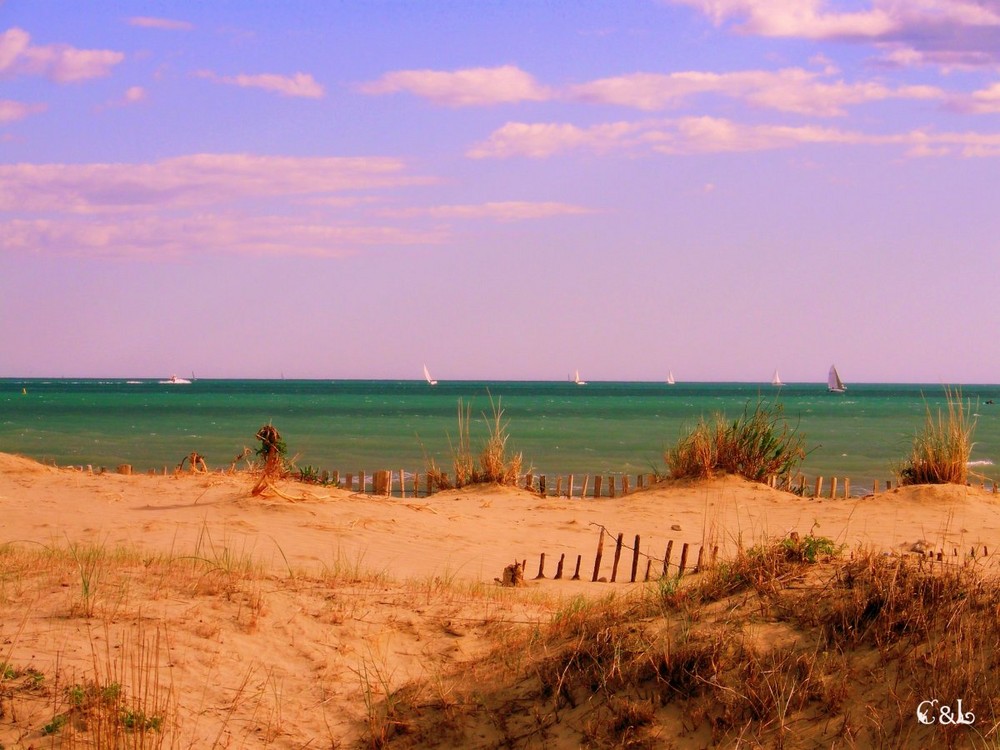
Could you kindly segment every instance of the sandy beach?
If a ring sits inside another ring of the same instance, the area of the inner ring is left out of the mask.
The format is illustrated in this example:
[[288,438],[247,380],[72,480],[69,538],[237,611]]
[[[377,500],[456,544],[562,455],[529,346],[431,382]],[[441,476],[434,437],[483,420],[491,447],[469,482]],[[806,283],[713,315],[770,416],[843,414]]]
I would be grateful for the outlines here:
[[[156,718],[156,727],[135,734],[149,747],[347,747],[374,744],[379,704],[407,685],[448,694],[451,682],[513,634],[527,632],[593,600],[642,598],[657,584],[627,583],[631,553],[626,550],[616,584],[590,582],[600,527],[631,542],[635,534],[658,565],[668,541],[677,553],[685,542],[695,549],[719,547],[719,560],[731,559],[739,549],[794,533],[827,537],[851,552],[908,555],[918,544],[949,556],[987,548],[986,571],[1000,539],[1000,501],[978,487],[912,487],[856,499],[812,500],[732,477],[692,483],[665,483],[615,499],[543,498],[516,488],[476,487],[417,498],[381,498],[286,480],[264,497],[250,497],[253,478],[246,474],[100,475],[0,454],[0,665],[8,665],[0,689],[0,747],[92,746],[96,709],[78,705],[84,686],[116,684],[131,696],[142,696],[143,715]],[[570,721],[515,746],[602,745]],[[461,744],[489,747],[507,744],[509,728],[495,724],[478,726]],[[506,589],[494,581],[513,560],[527,560],[526,586]],[[425,737],[411,730],[394,733],[402,745],[450,746],[441,736]],[[671,732],[678,747],[711,746],[711,734]],[[613,544],[606,541],[601,576],[610,577]],[[582,581],[568,581],[578,554],[582,559]],[[567,559],[563,580],[552,579],[561,554]],[[535,580],[540,553],[546,553],[545,578]]]

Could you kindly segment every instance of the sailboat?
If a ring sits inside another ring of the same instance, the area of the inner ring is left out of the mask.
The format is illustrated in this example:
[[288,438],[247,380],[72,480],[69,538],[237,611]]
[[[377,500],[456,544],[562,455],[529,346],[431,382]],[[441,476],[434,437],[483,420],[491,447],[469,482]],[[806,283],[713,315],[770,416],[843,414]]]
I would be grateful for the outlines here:
[[433,386],[437,385],[438,381],[433,379],[430,374],[426,365],[424,365],[423,370],[425,379],[429,385]]
[[577,385],[582,386],[588,384],[580,378],[579,370],[576,370],[573,381]]
[[666,383],[670,385],[674,385],[677,383],[676,382],[673,374],[671,370],[668,374],[667,378]]
[[846,386],[841,379],[835,365],[831,365],[828,375],[828,392],[833,393],[842,393],[846,392]]
[[778,370],[776,369],[772,378],[771,383],[772,386],[782,386],[785,384],[781,380]]

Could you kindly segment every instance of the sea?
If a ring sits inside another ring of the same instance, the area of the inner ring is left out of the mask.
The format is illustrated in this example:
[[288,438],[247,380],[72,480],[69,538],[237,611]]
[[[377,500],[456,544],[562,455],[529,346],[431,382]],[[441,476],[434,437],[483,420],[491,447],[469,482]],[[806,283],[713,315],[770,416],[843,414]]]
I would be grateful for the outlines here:
[[[757,383],[588,382],[442,381],[434,387],[423,381],[198,379],[177,385],[154,379],[0,379],[0,450],[66,466],[114,467],[129,463],[135,471],[171,469],[195,451],[214,469],[245,465],[244,448],[257,449],[255,434],[266,423],[278,429],[298,467],[354,473],[384,469],[424,472],[430,460],[449,468],[452,445],[458,442],[458,409],[469,409],[473,449],[484,440],[494,407],[500,408],[509,433],[508,447],[523,454],[525,468],[542,475],[665,472],[664,451],[701,419],[720,414],[733,419],[762,402],[779,405],[783,421],[802,436],[808,453],[801,467],[805,477],[849,477],[854,495],[893,478],[928,415],[948,414],[947,388],[932,384],[850,384],[845,394],[828,394],[825,383],[790,383],[780,387]],[[976,481],[1000,481],[1000,385],[956,386],[975,423],[971,467]]]

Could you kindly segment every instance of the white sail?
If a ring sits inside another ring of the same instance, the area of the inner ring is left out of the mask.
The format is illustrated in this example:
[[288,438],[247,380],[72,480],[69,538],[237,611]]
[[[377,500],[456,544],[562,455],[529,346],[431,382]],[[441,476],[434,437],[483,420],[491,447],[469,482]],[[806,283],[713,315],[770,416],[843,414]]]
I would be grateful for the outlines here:
[[578,385],[586,385],[587,383],[580,378],[579,370],[575,370],[574,383]]
[[846,390],[846,386],[841,379],[836,369],[835,365],[831,365],[828,375],[828,391],[834,393],[844,393]]
[[426,365],[423,366],[424,377],[428,384],[432,386],[437,385],[438,381],[433,379],[430,374]]
[[771,386],[782,386],[785,384],[781,380],[778,370],[776,369],[773,377],[771,381]]
[[672,371],[670,371],[667,378],[666,383],[670,385],[674,385],[676,382],[673,374]]

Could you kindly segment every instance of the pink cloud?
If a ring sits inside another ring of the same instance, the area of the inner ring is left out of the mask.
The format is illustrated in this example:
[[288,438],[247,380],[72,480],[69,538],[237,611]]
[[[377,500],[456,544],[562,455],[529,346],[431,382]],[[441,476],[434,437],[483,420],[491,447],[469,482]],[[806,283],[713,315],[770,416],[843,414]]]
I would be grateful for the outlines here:
[[911,132],[894,134],[873,134],[827,127],[759,124],[748,125],[723,118],[703,116],[598,125],[585,128],[559,123],[508,123],[496,131],[485,141],[472,147],[466,154],[471,158],[544,158],[575,151],[603,154],[623,153],[633,156],[658,154],[681,155],[712,153],[739,153],[822,145],[859,146],[902,146],[909,157],[956,154],[968,157],[1000,156],[1000,134]]
[[286,216],[231,214],[200,214],[193,216],[147,216],[109,221],[99,219],[67,218],[0,221],[0,250],[40,252],[95,257],[143,258],[153,260],[199,253],[227,253],[245,255],[344,257],[370,246],[403,246],[439,244],[449,237],[442,229],[416,230],[391,226],[342,223]]
[[821,116],[845,115],[845,106],[892,98],[943,98],[945,93],[932,87],[905,87],[893,89],[877,82],[846,83],[842,81],[826,82],[823,74],[799,68],[790,68],[776,71],[759,70],[718,73],[690,71],[666,74],[639,73],[598,80],[573,87],[570,95],[583,101],[630,106],[646,110],[657,110],[679,105],[692,96],[699,94],[716,94],[743,100],[757,106],[801,114]]
[[23,119],[29,116],[46,110],[48,105],[39,103],[33,104],[27,104],[11,100],[0,100],[0,123],[8,122],[12,122]]
[[545,158],[561,152],[575,150],[590,150],[598,153],[617,150],[639,142],[635,135],[644,131],[646,127],[643,123],[612,123],[583,128],[567,123],[525,123],[509,122],[491,134],[487,140],[470,148],[465,154],[470,158],[505,158],[515,156],[524,156],[534,158]]
[[663,0],[668,3],[693,7],[708,17],[717,25],[729,25],[738,32],[763,36],[837,40],[878,43],[881,49],[880,60],[887,65],[935,65],[946,69],[991,66],[1000,62],[1000,8],[994,3],[981,0],[870,0],[868,7],[847,12],[836,10],[833,3],[826,0]]
[[70,83],[108,75],[114,67],[124,59],[124,53],[107,50],[82,50],[66,45],[32,45],[28,33],[18,28],[11,28],[0,35],[0,77],[11,77],[21,75],[41,75],[59,83]]
[[[243,154],[201,154],[142,164],[0,164],[0,250],[153,258],[206,251],[235,253],[339,256],[372,246],[402,246],[443,242],[449,235],[443,228],[416,228],[379,219],[372,222],[363,207],[373,199],[363,193],[429,183],[431,179],[411,174],[402,162],[389,158],[307,158],[256,156]],[[344,194],[348,201],[335,208],[322,204]]]
[[551,90],[538,84],[532,76],[516,67],[508,65],[494,68],[472,68],[453,71],[419,70],[406,70],[387,73],[374,82],[363,84],[359,87],[362,92],[369,94],[390,94],[404,91],[445,106],[482,106],[529,101],[542,101],[551,97]]
[[129,18],[128,23],[133,26],[145,28],[152,28],[164,30],[189,31],[195,29],[194,24],[185,21],[154,17],[137,16]]
[[82,212],[131,210],[142,206],[166,208],[217,204],[255,197],[286,197],[320,195],[343,191],[382,188],[428,183],[430,179],[408,174],[402,161],[386,157],[356,158],[324,157],[306,158],[259,156],[243,154],[198,154],[142,164],[0,164],[0,210],[38,211],[59,210]]
[[478,204],[456,204],[407,209],[384,213],[388,215],[409,217],[416,216],[427,216],[440,219],[488,219],[505,222],[578,215],[593,213],[593,210],[582,206],[556,202],[503,201]]
[[309,74],[299,72],[292,76],[287,76],[276,74],[240,74],[233,76],[220,76],[210,71],[201,71],[198,75],[218,83],[222,83],[247,88],[258,88],[286,96],[312,98],[322,98],[325,94],[324,88]]

